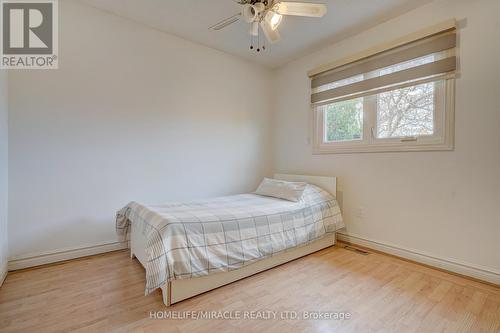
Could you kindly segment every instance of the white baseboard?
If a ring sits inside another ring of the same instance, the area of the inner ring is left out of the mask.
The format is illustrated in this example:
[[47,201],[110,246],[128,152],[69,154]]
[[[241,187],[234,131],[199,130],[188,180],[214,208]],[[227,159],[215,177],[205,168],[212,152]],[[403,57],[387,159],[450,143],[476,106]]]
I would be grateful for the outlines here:
[[[456,261],[451,259],[441,258],[414,250],[404,248],[394,245],[368,239],[360,236],[337,232],[337,239],[341,241],[347,242],[407,259],[427,265],[492,283],[500,286],[500,272],[493,269]],[[128,247],[128,242],[109,242],[111,243],[99,244],[85,247],[61,250],[32,255],[19,258],[13,258],[8,261],[8,271],[16,270],[26,268],[78,258],[98,254],[125,249]],[[0,271],[0,287],[3,282],[7,274],[7,270]]]
[[4,281],[5,281],[7,275],[8,269],[8,267],[7,262],[5,262],[0,269],[0,287],[2,286]]
[[461,262],[451,259],[441,258],[415,250],[407,249],[394,245],[385,243],[346,233],[337,233],[337,239],[346,242],[393,255],[399,257],[411,260],[420,263],[480,280],[500,285],[500,272],[493,269],[488,268]]
[[113,242],[88,246],[77,248],[65,249],[42,253],[29,255],[17,258],[10,258],[8,264],[8,271],[16,270],[52,263],[78,258],[93,255],[114,251],[125,249],[128,247],[128,242]]

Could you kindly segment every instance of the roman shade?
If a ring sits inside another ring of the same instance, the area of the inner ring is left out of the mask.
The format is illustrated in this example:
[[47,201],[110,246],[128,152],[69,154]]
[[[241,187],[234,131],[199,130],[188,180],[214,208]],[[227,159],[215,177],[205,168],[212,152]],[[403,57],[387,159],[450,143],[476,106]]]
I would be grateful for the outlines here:
[[[455,54],[456,42],[456,26],[454,20],[425,31],[416,33],[389,44],[382,48],[377,48],[366,56],[361,56],[350,62],[343,62],[315,70],[310,73],[312,94],[311,99],[312,104],[330,103],[378,93],[421,83],[452,77],[456,71],[457,63]],[[391,66],[402,64],[422,57],[426,59],[414,66],[397,66],[391,70],[384,70]]]

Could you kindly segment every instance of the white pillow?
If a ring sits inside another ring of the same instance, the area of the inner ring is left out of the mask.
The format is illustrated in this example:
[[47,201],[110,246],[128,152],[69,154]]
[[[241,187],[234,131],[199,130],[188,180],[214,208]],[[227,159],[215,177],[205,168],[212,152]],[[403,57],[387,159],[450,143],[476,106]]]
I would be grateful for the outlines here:
[[274,197],[291,201],[296,202],[300,200],[305,189],[308,183],[302,182],[290,182],[279,180],[274,179],[264,178],[255,193],[259,195]]

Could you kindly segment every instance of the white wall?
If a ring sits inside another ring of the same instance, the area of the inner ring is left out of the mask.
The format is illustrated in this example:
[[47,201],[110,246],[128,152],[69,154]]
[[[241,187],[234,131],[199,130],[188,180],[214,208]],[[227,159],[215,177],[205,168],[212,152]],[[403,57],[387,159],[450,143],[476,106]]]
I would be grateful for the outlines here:
[[220,52],[148,28],[73,1],[59,1],[60,35],[60,69],[45,71],[13,71],[9,79],[10,96],[9,125],[9,229],[11,258],[16,258],[63,249],[115,241],[114,216],[116,211],[132,200],[153,203],[229,194],[253,190],[262,176],[271,174],[272,168],[270,120],[271,74],[268,70]]
[[7,75],[7,71],[3,70],[0,70],[0,286],[7,271],[8,247],[8,240],[7,233],[8,229],[7,224],[8,212],[7,214],[8,202],[8,120],[8,98]]
[[[375,241],[485,269],[500,274],[500,219],[498,209],[500,202],[500,102],[500,68],[497,64],[500,57],[499,21],[500,1],[444,0],[431,3],[315,53],[292,62],[277,71],[274,85],[277,89],[275,103],[275,166],[277,171],[332,175],[338,176],[348,234]],[[456,83],[456,149],[452,152],[385,153],[330,155],[314,156],[311,152],[311,146],[307,141],[309,134],[309,82],[306,71],[327,62],[341,58],[445,20],[453,16],[460,20],[460,65],[462,74]],[[357,207],[364,207],[367,218],[359,218],[353,213]]]

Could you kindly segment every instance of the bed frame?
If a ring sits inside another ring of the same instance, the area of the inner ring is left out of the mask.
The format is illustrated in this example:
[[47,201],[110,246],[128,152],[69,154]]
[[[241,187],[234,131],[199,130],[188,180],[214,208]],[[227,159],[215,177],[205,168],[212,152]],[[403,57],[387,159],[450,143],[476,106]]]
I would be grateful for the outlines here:
[[[170,282],[161,287],[164,305],[168,306],[208,291],[244,278],[301,257],[331,246],[335,244],[335,236],[331,237],[326,237],[307,245],[301,246],[297,248],[279,253],[269,258],[261,260],[233,271],[218,273],[206,276],[188,279],[176,280]],[[300,175],[275,174],[273,178],[288,181],[304,181],[319,186],[336,196],[336,177],[327,177]],[[141,264],[145,267],[147,259],[145,251],[146,240],[142,233],[134,230],[134,224],[132,224],[131,239],[131,258],[136,257]]]

